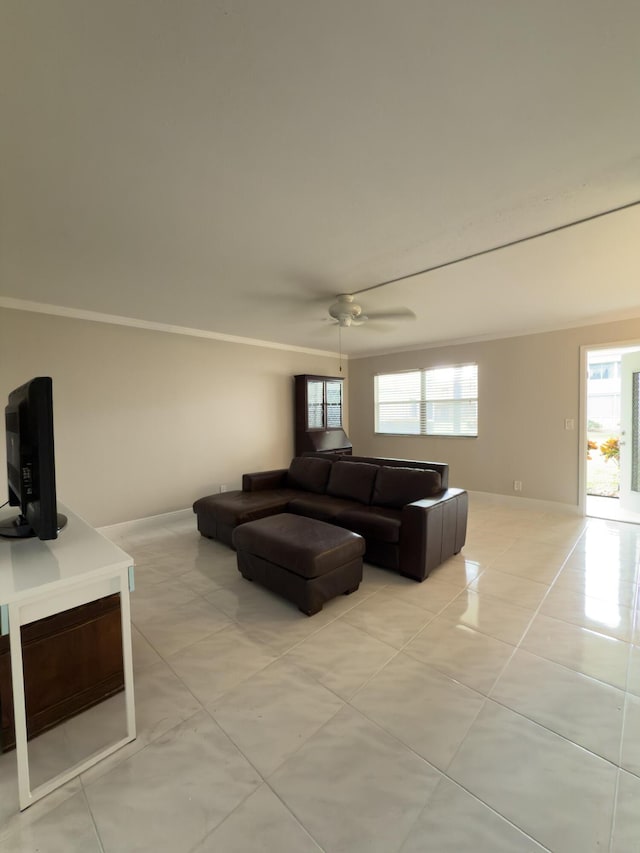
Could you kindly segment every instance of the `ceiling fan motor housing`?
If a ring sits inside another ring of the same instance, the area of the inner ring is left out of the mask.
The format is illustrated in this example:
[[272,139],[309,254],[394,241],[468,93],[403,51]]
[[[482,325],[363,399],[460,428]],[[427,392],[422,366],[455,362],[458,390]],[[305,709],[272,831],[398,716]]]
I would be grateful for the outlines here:
[[355,302],[353,295],[347,294],[338,296],[338,301],[332,304],[329,309],[329,314],[343,327],[347,327],[352,325],[353,321],[361,317],[362,313],[362,307]]

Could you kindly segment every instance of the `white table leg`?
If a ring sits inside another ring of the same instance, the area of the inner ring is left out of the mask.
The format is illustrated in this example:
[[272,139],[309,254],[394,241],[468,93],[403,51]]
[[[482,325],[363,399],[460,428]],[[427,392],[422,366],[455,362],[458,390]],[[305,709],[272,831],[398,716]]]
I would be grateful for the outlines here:
[[[117,573],[120,594],[121,614],[121,627],[126,717],[126,736],[115,743],[102,749],[35,789],[31,790],[28,756],[23,661],[21,635],[21,603],[13,603],[9,605],[9,631],[17,762],[19,797],[20,809],[23,810],[55,789],[83,772],[103,758],[135,739],[136,734],[130,613],[129,584],[129,570],[125,569]],[[83,599],[87,601],[94,600],[90,593]],[[87,583],[88,589],[93,584]]]
[[9,604],[9,632],[13,698],[14,721],[19,795],[20,808],[23,809],[32,803],[31,794],[28,758],[26,716],[21,633],[20,604]]
[[133,740],[136,736],[135,703],[134,698],[132,650],[129,587],[131,571],[121,575],[121,593],[120,597],[122,632],[122,643],[125,697],[127,729],[127,740]]

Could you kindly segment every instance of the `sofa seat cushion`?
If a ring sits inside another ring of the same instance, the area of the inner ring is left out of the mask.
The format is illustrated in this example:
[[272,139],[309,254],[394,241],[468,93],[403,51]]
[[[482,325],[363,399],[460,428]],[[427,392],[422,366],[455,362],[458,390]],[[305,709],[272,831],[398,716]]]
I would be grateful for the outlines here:
[[286,482],[287,487],[314,493],[321,494],[325,492],[332,465],[330,460],[318,457],[295,457],[291,462],[287,473]]
[[338,461],[333,464],[326,489],[326,493],[335,497],[358,501],[366,506],[370,501],[374,483],[379,466],[365,463]]
[[306,578],[317,578],[362,557],[366,546],[362,537],[338,527],[287,513],[283,513],[238,527],[233,534],[233,541],[237,551],[258,555],[264,560]]
[[371,503],[376,506],[400,509],[405,505],[420,499],[432,497],[441,493],[442,489],[440,473],[428,469],[418,470],[420,469],[381,466],[377,473]]
[[287,508],[287,512],[327,522],[332,522],[339,513],[352,508],[360,506],[356,502],[327,495],[320,495],[309,494],[296,497],[289,502]]
[[400,541],[400,535],[402,511],[397,509],[374,507],[359,507],[345,510],[338,514],[334,523],[359,534],[367,540],[374,540],[396,544]]
[[194,503],[193,509],[196,514],[211,515],[219,522],[229,526],[234,526],[280,512],[284,512],[290,500],[297,497],[301,492],[290,489],[276,489],[264,492],[233,491],[212,495],[201,498]]

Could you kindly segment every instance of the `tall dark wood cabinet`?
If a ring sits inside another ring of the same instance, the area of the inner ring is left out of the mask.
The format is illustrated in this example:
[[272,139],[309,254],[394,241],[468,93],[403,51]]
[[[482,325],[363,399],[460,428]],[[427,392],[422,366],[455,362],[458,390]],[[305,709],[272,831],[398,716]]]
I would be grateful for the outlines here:
[[343,427],[343,406],[344,380],[340,377],[321,376],[304,374],[295,376],[295,455],[297,456],[309,451],[351,454],[352,445]]

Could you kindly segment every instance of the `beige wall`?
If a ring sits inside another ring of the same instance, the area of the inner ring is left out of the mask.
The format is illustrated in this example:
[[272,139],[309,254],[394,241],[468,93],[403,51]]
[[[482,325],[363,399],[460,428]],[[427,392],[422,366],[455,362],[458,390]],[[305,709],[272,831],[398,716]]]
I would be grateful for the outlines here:
[[[350,361],[350,436],[356,453],[449,462],[451,468],[450,485],[499,494],[513,495],[513,480],[521,480],[524,486],[521,496],[578,505],[578,471],[581,433],[579,425],[580,347],[620,341],[640,340],[640,320],[630,320],[542,334],[428,349]],[[373,398],[373,378],[375,373],[477,361],[479,369],[479,434],[478,439],[375,436],[374,431]],[[573,418],[577,428],[573,431],[564,430],[565,418]]]
[[[218,490],[221,483],[238,488],[242,472],[287,465],[293,452],[293,374],[300,373],[338,374],[338,359],[314,355],[0,308],[0,402],[16,386],[38,374],[53,376],[57,479],[58,497],[96,527],[188,507],[198,497]],[[6,500],[6,476],[0,473],[0,504]],[[0,443],[0,471],[6,471],[4,438]]]
[[[238,488],[242,472],[286,465],[293,451],[292,374],[305,372],[338,375],[338,361],[334,358],[10,310],[0,308],[0,402],[15,386],[37,374],[53,376],[58,490],[59,497],[96,526],[188,507],[197,496],[216,491],[221,483]],[[633,320],[550,333],[349,360],[348,431],[356,453],[448,461],[451,467],[451,483],[474,490],[513,495],[513,479],[523,481],[522,496],[578,504],[579,414],[579,347],[640,339],[640,321]],[[479,364],[479,438],[375,437],[373,430],[373,379],[374,373],[473,360]],[[0,503],[7,498],[5,476],[0,474]],[[0,472],[6,470],[4,440],[0,442]],[[576,431],[565,431],[564,418],[575,418]]]

